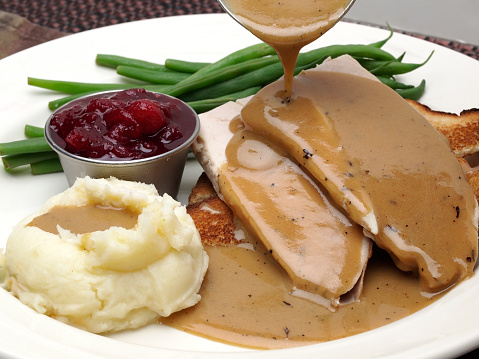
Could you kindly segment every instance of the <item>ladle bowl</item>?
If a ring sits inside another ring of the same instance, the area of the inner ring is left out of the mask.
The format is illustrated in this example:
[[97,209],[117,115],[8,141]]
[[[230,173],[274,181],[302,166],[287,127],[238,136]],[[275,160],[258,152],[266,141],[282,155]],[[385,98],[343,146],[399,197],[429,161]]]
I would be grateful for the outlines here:
[[[244,23],[230,7],[228,4],[232,1],[226,0],[217,0],[218,2],[228,15],[230,16],[241,25],[247,29],[250,30]],[[338,14],[336,18],[332,20],[334,24],[341,20],[354,4],[355,0],[351,0],[348,4],[340,14]],[[293,1],[296,5],[298,2],[298,0],[286,0],[289,1]],[[275,4],[277,3],[276,1]]]

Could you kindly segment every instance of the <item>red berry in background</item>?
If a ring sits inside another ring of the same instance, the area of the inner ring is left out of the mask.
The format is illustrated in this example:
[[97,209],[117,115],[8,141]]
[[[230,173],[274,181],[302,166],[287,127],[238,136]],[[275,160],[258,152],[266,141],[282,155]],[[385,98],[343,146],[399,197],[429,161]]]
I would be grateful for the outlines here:
[[133,117],[130,113],[123,108],[114,108],[109,110],[104,113],[103,118],[106,124],[107,128],[111,131],[119,125],[122,124],[122,131],[128,136],[132,138],[139,138],[142,133],[142,129],[139,123]]
[[68,134],[75,126],[75,119],[85,113],[84,108],[80,105],[76,105],[65,110],[55,114],[52,119],[50,123],[50,128],[57,133],[58,133],[60,137],[65,138]]
[[110,128],[105,134],[105,137],[109,138],[114,144],[125,144],[134,139],[140,137],[137,135],[139,131],[123,124],[119,123]]
[[113,144],[107,141],[103,141],[103,140],[98,138],[98,140],[92,142],[88,151],[88,154],[90,158],[101,158],[110,157],[110,155],[115,147]]
[[155,102],[151,100],[147,99],[141,99],[133,102],[124,109],[130,113],[133,118],[137,121],[141,128],[143,134],[153,134],[157,132],[161,129],[166,125],[167,121],[159,105]]
[[163,143],[169,143],[174,141],[182,137],[182,134],[177,126],[173,124],[169,124],[163,128],[159,134],[160,138]]
[[147,140],[140,143],[136,143],[133,148],[137,152],[147,156],[151,153],[155,153],[158,151],[159,147],[154,141],[150,140],[150,141]]
[[121,158],[135,157],[138,154],[135,152],[133,152],[128,148],[122,145],[115,145],[112,149],[112,151],[111,151],[116,157]]
[[171,104],[171,106],[166,106],[161,104],[159,105],[163,113],[166,118],[171,118],[172,116],[172,107],[174,107],[175,106]]
[[86,109],[87,112],[96,112],[101,114],[113,108],[119,107],[121,106],[121,102],[110,98],[95,98],[97,99],[92,99],[87,106]]
[[75,127],[80,127],[82,126],[90,128],[94,131],[99,132],[97,133],[102,134],[106,132],[106,128],[101,116],[97,113],[87,112],[78,117],[76,123],[75,122]]
[[118,100],[124,103],[133,101],[138,99],[145,98],[145,96],[148,96],[149,92],[148,93],[145,89],[139,88],[135,88],[131,89],[127,89],[117,93],[113,96],[112,95],[111,99],[116,100]]
[[91,127],[87,126],[85,127],[76,127],[66,136],[65,141],[73,151],[78,153],[88,151],[90,147],[92,142],[98,141],[97,137],[98,137],[95,133],[91,131]]

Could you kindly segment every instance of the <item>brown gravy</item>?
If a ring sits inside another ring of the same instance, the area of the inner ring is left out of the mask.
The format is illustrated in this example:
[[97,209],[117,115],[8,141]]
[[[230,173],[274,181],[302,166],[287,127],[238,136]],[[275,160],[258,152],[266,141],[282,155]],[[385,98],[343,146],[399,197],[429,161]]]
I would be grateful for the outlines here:
[[[248,127],[271,142],[278,144],[325,186],[337,204],[342,204],[354,221],[363,225],[375,234],[375,242],[391,253],[397,264],[403,270],[418,270],[425,290],[435,292],[442,290],[471,275],[477,258],[477,225],[475,216],[476,204],[473,191],[446,140],[417,112],[394,91],[378,82],[349,74],[317,71],[311,71],[295,78],[295,93],[290,103],[284,104],[278,95],[282,85],[278,82],[262,90],[243,108],[242,117]],[[365,208],[374,215],[375,233],[363,220],[364,212],[357,209]],[[352,195],[361,200],[355,201],[346,196]]]
[[57,225],[64,229],[69,230],[75,234],[81,234],[90,233],[96,231],[103,231],[115,226],[122,227],[128,229],[134,228],[138,220],[138,214],[124,208],[103,207],[93,204],[79,206],[56,206],[46,213],[34,218],[28,225],[37,227],[49,233],[58,234]]
[[226,149],[227,165],[221,168],[219,179],[219,186],[229,206],[251,232],[255,234],[271,252],[273,256],[287,272],[292,282],[292,286],[298,295],[305,295],[326,305],[336,305],[337,300],[343,295],[351,291],[360,279],[370,253],[370,241],[363,236],[362,228],[348,219],[335,205],[324,190],[318,187],[285,153],[264,141],[261,137],[247,130],[238,130],[230,141]]
[[197,305],[162,319],[162,323],[201,337],[239,346],[262,349],[275,349],[299,346],[334,340],[372,330],[405,317],[423,308],[438,299],[440,295],[428,298],[422,295],[416,277],[410,273],[402,272],[396,268],[386,253],[376,248],[367,268],[362,297],[359,301],[340,307],[335,311],[331,311],[322,306],[305,299],[290,294],[291,284],[286,273],[265,249],[260,242],[252,241],[255,251],[241,247],[205,247],[210,258],[210,264],[201,292],[202,299]]
[[[251,130],[270,139],[275,136],[260,126],[271,126],[279,117],[286,122],[288,136],[269,142],[282,145],[281,149],[290,150],[286,138],[295,136],[325,147],[308,147],[308,154],[298,150],[297,161],[306,168],[312,158],[332,155],[330,165],[348,169],[349,177],[359,177],[376,206],[380,233],[394,227],[398,234],[407,238],[393,256],[375,246],[366,271],[363,291],[360,300],[340,307],[333,311],[310,300],[291,294],[292,283],[288,274],[258,240],[247,239],[255,250],[238,247],[209,247],[210,266],[201,291],[202,299],[196,306],[163,319],[163,323],[206,338],[241,346],[266,349],[283,348],[329,341],[365,332],[403,318],[423,308],[439,298],[451,284],[472,275],[477,251],[477,234],[473,214],[475,207],[474,196],[448,146],[409,108],[404,108],[402,99],[383,96],[384,88],[373,81],[349,75],[323,73],[314,77],[315,89],[297,80],[291,103],[285,104],[280,95],[283,84],[279,82],[261,92],[243,108],[242,117]],[[228,171],[241,173],[251,164],[233,161]],[[223,168],[219,178],[226,203],[230,201],[227,183],[221,180],[225,173]],[[241,142],[233,138],[226,151],[240,152]],[[270,206],[265,206],[262,216],[259,220],[267,220]],[[322,125],[303,123],[309,119],[323,121]],[[256,184],[250,179],[252,197],[257,192]],[[389,130],[378,121],[393,121]],[[411,265],[407,258],[412,258],[420,266]],[[271,159],[265,159],[260,164],[271,165]],[[241,201],[232,200],[235,205],[241,206]],[[345,171],[336,170],[336,174],[343,175]],[[241,127],[236,123],[232,127],[237,130]],[[379,97],[382,106],[376,106]],[[312,93],[321,97],[319,101]],[[428,262],[428,255],[434,262]]]
[[331,0],[327,1],[309,0],[288,0],[284,1],[270,0],[223,0],[226,6],[247,29],[260,39],[273,47],[276,51],[283,64],[285,76],[285,97],[289,98],[292,90],[293,74],[298,54],[302,47],[317,39],[332,27],[343,15],[351,0]]

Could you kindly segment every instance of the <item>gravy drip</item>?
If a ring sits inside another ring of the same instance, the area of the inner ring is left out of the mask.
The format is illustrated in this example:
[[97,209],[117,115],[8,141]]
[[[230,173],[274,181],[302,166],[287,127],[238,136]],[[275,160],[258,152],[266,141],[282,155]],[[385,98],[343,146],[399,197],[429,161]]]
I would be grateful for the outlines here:
[[82,234],[106,230],[114,226],[122,227],[128,229],[134,228],[138,220],[138,214],[124,208],[103,207],[93,204],[79,206],[56,206],[47,212],[34,218],[28,225],[37,227],[47,232],[54,234],[58,234],[57,225],[75,234]]
[[294,69],[299,52],[304,46],[320,37],[334,25],[343,16],[351,0],[303,0],[299,2],[295,0],[223,0],[230,12],[253,34],[276,50],[284,68],[285,79],[284,98],[288,100],[291,95]]
[[[375,242],[391,254],[398,267],[406,271],[418,270],[424,291],[438,292],[473,274],[477,253],[477,233],[476,200],[459,163],[451,151],[447,142],[427,121],[396,93],[377,81],[342,73],[311,71],[295,78],[295,93],[290,103],[284,104],[279,96],[282,84],[278,82],[262,90],[243,108],[242,117],[247,126],[259,135],[280,146],[300,163],[319,181],[326,186],[333,199],[345,208],[354,220],[364,225],[363,212],[347,197],[350,193],[363,200],[364,207],[369,207],[377,227]],[[305,157],[303,149],[310,155]]]
[[[337,305],[340,297],[352,290],[361,277],[370,254],[370,240],[365,238],[361,227],[351,222],[318,186],[293,162],[281,151],[270,145],[254,133],[243,129],[235,133],[226,149],[227,164],[220,168],[219,185],[226,202],[237,216],[262,242],[288,274],[295,294],[303,295],[328,307]],[[230,128],[238,128],[234,122]]]
[[290,282],[286,272],[281,268],[260,242],[247,236],[245,242],[253,244],[254,251],[241,246],[223,247],[205,247],[210,259],[210,265],[200,293],[202,297],[201,301],[195,306],[173,314],[166,318],[162,318],[161,323],[198,336],[229,344],[252,348],[267,349],[278,349],[313,344],[337,339],[365,332],[399,320],[423,308],[438,299],[440,295],[428,298],[422,295],[415,276],[396,269],[387,254],[375,248],[374,253],[368,264],[361,300],[340,307],[334,312],[307,299],[290,294]]

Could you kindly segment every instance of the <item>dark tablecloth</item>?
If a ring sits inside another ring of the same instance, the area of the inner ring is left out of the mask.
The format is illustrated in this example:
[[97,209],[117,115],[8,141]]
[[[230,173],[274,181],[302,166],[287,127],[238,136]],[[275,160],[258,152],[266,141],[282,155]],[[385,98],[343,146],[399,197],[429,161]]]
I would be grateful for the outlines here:
[[175,15],[207,13],[215,13],[222,12],[221,6],[214,0],[164,0],[160,1],[150,0],[35,0],[0,0],[0,10],[17,14],[26,18],[35,24],[51,28],[68,33],[75,33],[81,31],[124,22]]
[[[222,9],[216,0],[166,0],[160,1],[142,0],[5,0],[0,0],[0,59],[19,51],[38,44],[73,33],[120,23],[167,16],[208,13],[222,13]],[[441,39],[426,35],[403,32],[409,35],[433,42],[452,49],[479,60],[479,47],[445,39]],[[479,349],[460,358],[462,359],[471,359],[479,357]]]

